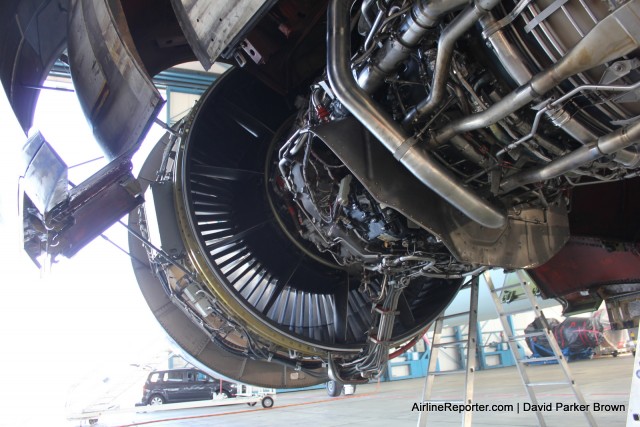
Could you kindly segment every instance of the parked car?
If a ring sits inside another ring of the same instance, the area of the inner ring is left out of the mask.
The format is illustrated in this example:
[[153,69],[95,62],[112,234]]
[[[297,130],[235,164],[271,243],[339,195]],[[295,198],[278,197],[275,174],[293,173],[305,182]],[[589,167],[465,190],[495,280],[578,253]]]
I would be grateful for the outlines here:
[[143,396],[141,401],[141,405],[157,405],[168,403],[212,399],[215,393],[227,398],[235,397],[237,392],[237,385],[228,381],[214,378],[196,369],[188,368],[157,371],[151,372],[148,377],[143,388]]

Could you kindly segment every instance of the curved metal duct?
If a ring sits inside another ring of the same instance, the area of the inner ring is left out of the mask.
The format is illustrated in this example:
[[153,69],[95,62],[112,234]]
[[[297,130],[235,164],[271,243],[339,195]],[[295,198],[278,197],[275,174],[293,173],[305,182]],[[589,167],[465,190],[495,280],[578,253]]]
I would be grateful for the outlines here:
[[421,181],[473,220],[489,228],[502,228],[506,222],[506,215],[459,182],[450,172],[434,161],[428,153],[418,146],[415,138],[408,136],[399,124],[391,119],[356,83],[349,66],[350,48],[348,31],[349,27],[349,2],[345,0],[331,0],[329,10],[329,27],[327,69],[330,83],[338,98],[349,110],[358,119],[383,143],[385,147]]

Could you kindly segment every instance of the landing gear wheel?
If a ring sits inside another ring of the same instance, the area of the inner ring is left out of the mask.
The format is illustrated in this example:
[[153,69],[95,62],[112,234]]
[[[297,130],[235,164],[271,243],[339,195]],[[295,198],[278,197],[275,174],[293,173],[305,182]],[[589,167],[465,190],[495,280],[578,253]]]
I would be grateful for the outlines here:
[[265,396],[262,400],[261,403],[264,409],[265,408],[269,408],[273,407],[274,403],[274,399],[269,396]]
[[251,407],[255,406],[257,403],[258,402],[248,402],[247,405]]
[[331,380],[326,383],[327,394],[331,397],[335,397],[339,396],[342,393],[344,385],[338,382]]

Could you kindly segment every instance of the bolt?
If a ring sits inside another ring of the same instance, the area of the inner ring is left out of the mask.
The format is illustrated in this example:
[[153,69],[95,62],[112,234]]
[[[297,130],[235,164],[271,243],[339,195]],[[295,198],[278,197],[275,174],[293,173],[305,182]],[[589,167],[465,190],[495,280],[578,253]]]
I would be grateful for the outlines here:
[[624,69],[625,68],[623,64],[619,63],[617,63],[612,66],[613,70],[617,72],[622,72]]

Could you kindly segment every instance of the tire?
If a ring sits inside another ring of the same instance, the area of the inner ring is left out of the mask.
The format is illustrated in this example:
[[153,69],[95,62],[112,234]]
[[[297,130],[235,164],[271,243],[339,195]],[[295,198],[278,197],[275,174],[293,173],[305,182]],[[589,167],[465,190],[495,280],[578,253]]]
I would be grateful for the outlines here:
[[342,384],[332,380],[331,380],[326,383],[326,387],[327,393],[330,397],[336,397],[340,395],[341,394],[343,390],[343,386]]
[[232,397],[231,393],[229,391],[223,390],[221,394],[225,397],[223,398],[227,398],[227,399]]
[[156,395],[153,395],[149,398],[148,405],[155,406],[159,405],[163,405],[165,403],[165,399],[160,395],[154,394]]
[[618,354],[619,354],[617,350],[614,350],[612,353],[612,357],[614,357],[614,358],[618,356]]
[[261,403],[264,409],[265,408],[272,408],[274,404],[274,402],[273,398],[269,396],[266,396],[262,399]]

